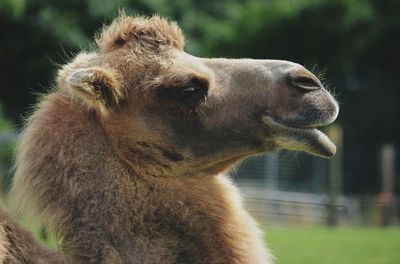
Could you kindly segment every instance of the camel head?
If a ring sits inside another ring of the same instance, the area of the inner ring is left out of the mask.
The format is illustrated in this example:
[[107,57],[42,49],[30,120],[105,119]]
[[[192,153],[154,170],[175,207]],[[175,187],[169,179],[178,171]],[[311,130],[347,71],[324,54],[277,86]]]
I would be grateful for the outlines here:
[[59,87],[87,110],[96,114],[116,153],[130,166],[147,164],[154,175],[202,175],[220,172],[242,158],[252,155],[284,149],[302,151],[324,157],[332,157],[335,152],[335,145],[317,128],[332,123],[338,115],[338,104],[317,77],[300,65],[289,61],[244,59],[202,58],[188,54],[183,50],[184,40],[181,31],[176,25],[158,17],[146,18],[133,18],[122,15],[100,33],[97,39],[98,50],[90,53],[82,53],[60,70],[58,81]]

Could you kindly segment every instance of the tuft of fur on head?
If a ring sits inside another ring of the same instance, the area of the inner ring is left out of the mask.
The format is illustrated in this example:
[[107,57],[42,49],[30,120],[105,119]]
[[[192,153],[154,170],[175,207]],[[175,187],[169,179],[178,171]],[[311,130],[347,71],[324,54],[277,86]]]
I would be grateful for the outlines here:
[[181,30],[176,23],[168,21],[158,16],[146,17],[130,17],[122,13],[119,17],[112,22],[111,25],[105,27],[96,39],[96,42],[101,52],[105,53],[113,51],[129,43],[134,45],[138,45],[146,49],[157,50],[163,45],[176,48],[183,51],[184,43],[184,38]]

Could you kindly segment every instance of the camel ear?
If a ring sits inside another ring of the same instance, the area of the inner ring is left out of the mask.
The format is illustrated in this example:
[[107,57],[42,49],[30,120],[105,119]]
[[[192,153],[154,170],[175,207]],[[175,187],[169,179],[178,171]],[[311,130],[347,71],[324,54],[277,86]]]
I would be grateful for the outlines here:
[[79,69],[70,73],[65,80],[67,85],[73,93],[77,95],[89,103],[90,106],[95,106],[99,104],[103,107],[109,108],[117,105],[123,97],[122,89],[120,84],[113,71],[98,67],[91,67],[89,68]]

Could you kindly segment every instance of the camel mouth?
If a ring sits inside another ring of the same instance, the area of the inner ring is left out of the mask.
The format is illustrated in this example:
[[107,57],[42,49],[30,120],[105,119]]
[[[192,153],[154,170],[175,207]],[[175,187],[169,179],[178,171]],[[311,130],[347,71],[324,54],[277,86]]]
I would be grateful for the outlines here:
[[296,126],[296,127],[289,126],[278,122],[266,115],[263,115],[262,118],[263,123],[268,127],[271,132],[273,139],[279,148],[291,150],[304,151],[314,155],[326,158],[329,158],[335,155],[336,151],[336,147],[334,143],[322,132],[316,128],[330,123],[326,122],[324,124],[311,126],[301,127]]

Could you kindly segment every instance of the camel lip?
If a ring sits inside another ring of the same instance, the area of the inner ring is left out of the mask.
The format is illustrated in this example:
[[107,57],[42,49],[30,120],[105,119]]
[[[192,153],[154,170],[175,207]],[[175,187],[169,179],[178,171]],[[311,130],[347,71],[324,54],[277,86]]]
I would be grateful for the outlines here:
[[273,138],[278,147],[285,149],[299,151],[304,151],[314,155],[326,158],[329,158],[335,155],[336,151],[336,147],[334,143],[322,132],[317,128],[324,125],[309,126],[303,127],[294,127],[283,124],[276,121],[267,115],[263,115],[262,118],[263,123],[267,126],[270,131]]
[[299,129],[314,129],[323,127],[332,124],[336,119],[337,115],[331,115],[330,117],[322,119],[320,118],[310,118],[308,121],[307,119],[303,120],[287,120],[276,117],[268,112],[266,112],[262,114],[262,118],[268,118],[272,120],[267,122],[268,123],[269,123],[273,122],[280,125],[288,128]]

